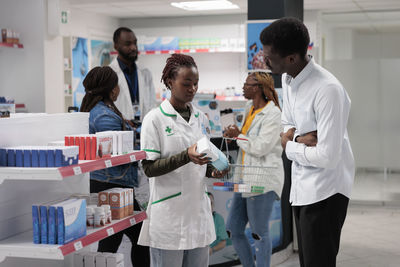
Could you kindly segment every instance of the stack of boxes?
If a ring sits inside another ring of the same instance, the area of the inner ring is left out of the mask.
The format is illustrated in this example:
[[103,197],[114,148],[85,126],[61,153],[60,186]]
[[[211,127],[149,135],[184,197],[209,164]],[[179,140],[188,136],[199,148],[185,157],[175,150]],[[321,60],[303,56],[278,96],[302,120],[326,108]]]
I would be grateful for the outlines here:
[[112,218],[113,220],[117,220],[122,219],[128,216],[133,215],[134,205],[134,192],[132,188],[112,188],[98,193],[98,206],[105,205],[110,205]]
[[120,253],[111,253],[91,252],[78,252],[74,254],[74,267],[124,267],[124,254]]
[[133,151],[134,137],[133,131],[107,131],[103,132],[99,132],[95,134],[79,135],[75,135],[65,136],[65,146],[74,146],[74,145],[79,147],[79,160],[93,160],[106,157],[111,157],[111,155],[121,155],[126,154]]
[[5,28],[1,29],[1,38],[0,43],[18,44],[20,43],[20,33],[15,31],[11,29],[8,29]]
[[86,199],[80,199],[72,198],[61,202],[51,203],[48,205],[32,205],[33,240],[33,243],[38,244],[59,244],[61,245],[72,241],[86,235]]
[[78,156],[79,148],[75,146],[19,146],[17,147],[0,148],[0,166],[3,167],[58,167],[67,166],[71,165],[78,164]]
[[214,183],[213,184],[213,188],[214,190],[223,191],[230,191],[242,193],[264,193],[265,188],[263,187],[265,186],[257,186],[246,184],[237,183],[229,182],[216,182]]

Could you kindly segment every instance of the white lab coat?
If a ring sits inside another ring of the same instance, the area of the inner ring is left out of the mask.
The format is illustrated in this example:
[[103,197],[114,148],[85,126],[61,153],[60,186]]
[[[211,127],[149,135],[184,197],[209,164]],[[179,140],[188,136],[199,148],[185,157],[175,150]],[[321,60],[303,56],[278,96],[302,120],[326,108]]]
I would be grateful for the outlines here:
[[[200,166],[191,162],[169,173],[158,177],[149,178],[150,188],[150,198],[147,210],[148,219],[143,222],[138,244],[160,249],[175,250],[185,250],[208,246],[216,239],[210,201],[206,193],[207,189],[205,181],[206,165]],[[147,154],[147,159],[152,160],[168,157],[183,151],[207,134],[207,129],[209,122],[205,114],[191,105],[191,116],[189,122],[185,121],[175,110],[167,99],[159,107],[149,112],[144,119],[142,126],[141,147]]]
[[[150,110],[156,106],[156,95],[151,73],[147,68],[143,68],[137,64],[137,68],[139,91],[139,102],[141,119],[142,121],[144,117]],[[129,120],[134,119],[134,112],[131,100],[129,88],[125,76],[118,63],[117,58],[116,58],[111,62],[110,67],[118,74],[118,82],[120,89],[120,93],[115,104],[122,114],[124,118]]]
[[[246,135],[240,134],[238,137],[246,139],[249,141],[237,140],[237,143],[240,148],[237,160],[237,164],[242,164],[242,150],[245,151],[244,161],[243,164],[249,166],[275,166],[268,171],[269,175],[263,180],[263,186],[269,191],[275,191],[280,198],[282,192],[284,177],[283,164],[281,156],[282,154],[282,149],[280,139],[280,134],[283,129],[281,122],[281,112],[277,106],[270,100],[267,105],[255,116],[249,129]],[[245,117],[248,118],[253,101],[248,101],[246,104],[246,108]],[[242,193],[242,197],[247,197],[252,196],[257,194]]]

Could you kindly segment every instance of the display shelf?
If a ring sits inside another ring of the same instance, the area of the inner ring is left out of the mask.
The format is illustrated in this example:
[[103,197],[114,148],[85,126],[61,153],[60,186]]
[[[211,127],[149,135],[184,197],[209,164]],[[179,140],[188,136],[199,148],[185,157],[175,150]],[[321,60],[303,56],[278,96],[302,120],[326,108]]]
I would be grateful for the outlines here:
[[64,167],[54,168],[36,168],[14,167],[0,167],[0,184],[5,180],[61,180],[66,177],[77,175],[89,172],[133,162],[140,160],[145,159],[147,153],[143,151],[134,151],[124,155],[113,156],[108,158],[103,158],[96,160],[84,161],[80,161],[79,164]]
[[147,218],[146,212],[142,211],[134,214],[123,219],[113,221],[111,224],[101,228],[92,229],[88,229],[87,235],[64,245],[33,244],[32,239],[32,231],[28,231],[1,241],[0,242],[0,259],[4,259],[6,257],[11,257],[34,258],[62,260],[67,255],[79,250],[103,239],[109,236],[119,232],[131,226],[141,222]]
[[243,96],[225,96],[217,95],[216,98],[217,100],[224,101],[247,101],[245,97]]
[[4,47],[17,48],[21,49],[23,48],[23,44],[7,43],[1,43],[0,41],[0,47]]
[[[244,53],[246,49],[242,48],[202,48],[198,49],[188,49],[168,50],[147,51],[140,51],[139,54],[142,55],[152,55],[157,54],[155,55],[164,54],[171,54],[178,53],[176,54],[183,53]],[[109,54],[113,55],[117,55],[117,51],[113,51]]]

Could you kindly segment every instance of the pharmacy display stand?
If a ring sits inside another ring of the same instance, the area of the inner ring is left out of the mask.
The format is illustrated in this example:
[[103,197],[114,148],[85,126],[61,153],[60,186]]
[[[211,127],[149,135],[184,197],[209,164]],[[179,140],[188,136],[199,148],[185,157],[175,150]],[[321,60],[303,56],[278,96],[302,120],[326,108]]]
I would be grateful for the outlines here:
[[[0,267],[28,266],[32,267],[39,266],[73,266],[73,261],[71,256],[76,251],[83,249],[88,249],[88,246],[98,241],[123,230],[146,219],[146,212],[139,212],[120,220],[116,220],[110,225],[100,228],[88,230],[86,236],[64,245],[32,244],[32,227],[31,208],[32,204],[38,204],[64,198],[74,194],[89,194],[89,172],[96,170],[103,169],[144,159],[146,155],[144,151],[135,151],[129,154],[91,161],[82,161],[78,165],[56,168],[22,168],[0,167]],[[65,135],[88,134],[88,113],[66,113],[64,114],[31,114],[19,115],[13,118],[0,119],[0,147],[23,145],[45,145],[49,142],[63,139]]]

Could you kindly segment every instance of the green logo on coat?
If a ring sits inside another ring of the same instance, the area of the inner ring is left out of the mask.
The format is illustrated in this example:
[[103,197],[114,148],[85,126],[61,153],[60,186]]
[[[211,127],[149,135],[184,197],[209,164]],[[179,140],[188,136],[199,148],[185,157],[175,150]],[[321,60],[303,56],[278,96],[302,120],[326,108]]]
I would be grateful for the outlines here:
[[172,131],[172,130],[168,125],[165,130],[165,131],[167,134],[167,136],[170,136],[174,134]]

